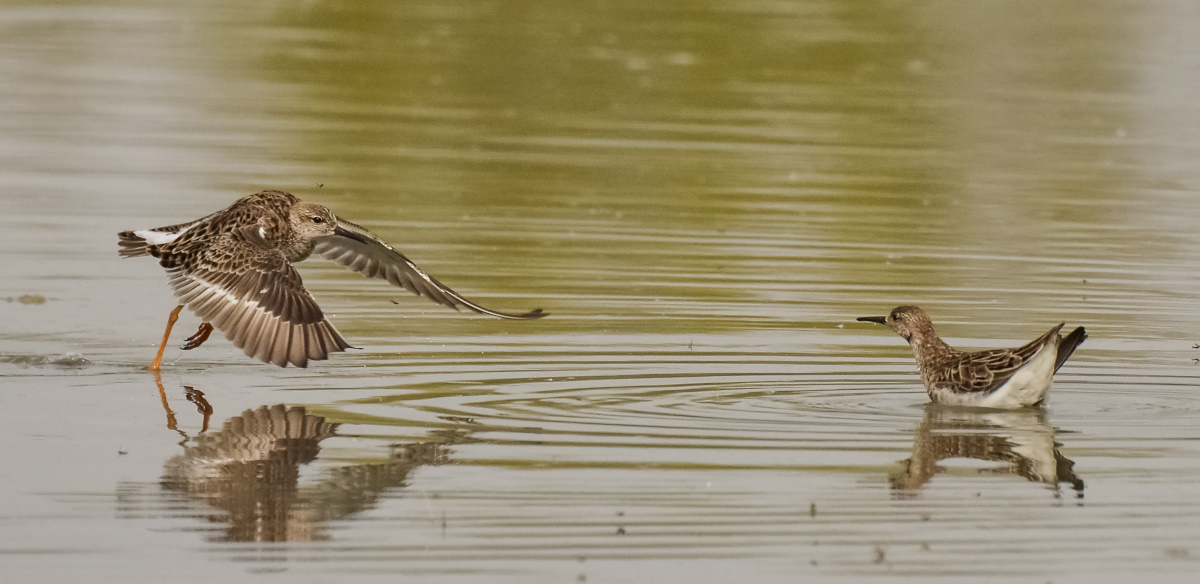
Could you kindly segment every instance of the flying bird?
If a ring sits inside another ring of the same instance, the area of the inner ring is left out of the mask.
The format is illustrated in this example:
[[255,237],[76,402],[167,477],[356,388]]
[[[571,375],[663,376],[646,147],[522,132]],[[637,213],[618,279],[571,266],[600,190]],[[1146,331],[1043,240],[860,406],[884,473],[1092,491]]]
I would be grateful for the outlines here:
[[197,333],[188,339],[184,349],[200,347],[215,327],[249,356],[283,367],[290,363],[298,367],[351,347],[305,288],[293,265],[315,253],[369,277],[382,279],[442,305],[508,319],[535,319],[548,315],[540,309],[518,314],[493,311],[469,300],[433,278],[390,245],[362,227],[338,217],[324,206],[303,202],[287,192],[268,190],[240,199],[227,208],[194,221],[164,227],[118,233],[121,257],[153,256],[167,272],[169,284],[181,303],[170,314],[160,349],[149,369],[159,371],[165,346],[182,307],[186,306],[204,321]]

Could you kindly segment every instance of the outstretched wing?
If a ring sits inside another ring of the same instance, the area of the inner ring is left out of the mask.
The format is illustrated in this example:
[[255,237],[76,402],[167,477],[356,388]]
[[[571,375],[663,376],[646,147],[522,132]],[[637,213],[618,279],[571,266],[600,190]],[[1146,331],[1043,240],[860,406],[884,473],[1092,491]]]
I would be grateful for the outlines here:
[[997,389],[1010,379],[1017,370],[1031,359],[1048,343],[1055,343],[1063,324],[1059,324],[1037,339],[1021,347],[1013,349],[1000,349],[958,354],[948,367],[938,368],[934,378],[929,380],[932,387],[941,387],[963,393],[989,393]]
[[368,277],[384,279],[392,284],[406,289],[416,294],[457,310],[464,307],[476,312],[509,319],[530,319],[543,317],[548,314],[539,308],[523,314],[504,313],[486,308],[467,299],[427,274],[394,248],[362,227],[338,218],[338,227],[335,235],[322,236],[314,239],[314,252],[362,274]]
[[343,351],[350,346],[331,323],[326,320],[320,307],[304,287],[300,276],[279,251],[255,239],[255,234],[243,230],[226,234],[215,244],[189,254],[182,250],[165,253],[159,261],[167,270],[171,285],[177,297],[201,318],[223,332],[230,341],[249,356],[283,367],[289,362],[298,367],[306,367],[308,360],[324,360],[330,352]]

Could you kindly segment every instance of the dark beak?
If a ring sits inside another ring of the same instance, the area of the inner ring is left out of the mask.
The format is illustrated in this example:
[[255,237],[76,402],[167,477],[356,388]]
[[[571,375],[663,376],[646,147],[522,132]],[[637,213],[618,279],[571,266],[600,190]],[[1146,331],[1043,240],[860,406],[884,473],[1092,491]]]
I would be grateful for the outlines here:
[[346,229],[339,225],[340,226],[335,227],[334,234],[357,241],[364,244],[368,244],[369,240],[365,237],[352,231]]
[[857,321],[870,322],[886,325],[886,317],[860,317],[856,319]]

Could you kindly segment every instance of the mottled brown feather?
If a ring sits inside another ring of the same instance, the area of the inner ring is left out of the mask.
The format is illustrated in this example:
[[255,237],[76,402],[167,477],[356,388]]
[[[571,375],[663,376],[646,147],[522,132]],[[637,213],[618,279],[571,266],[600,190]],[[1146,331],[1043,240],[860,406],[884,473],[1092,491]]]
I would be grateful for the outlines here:
[[[191,227],[171,243],[159,245],[124,245],[122,251],[137,250],[156,257],[168,271],[170,285],[183,304],[223,333],[236,346],[252,357],[281,366],[289,364],[304,368],[308,361],[326,359],[329,353],[346,349],[350,346],[325,318],[323,312],[281,250],[262,237],[259,220],[264,207],[286,216],[287,209],[298,201],[291,194],[267,192],[243,199],[226,210],[201,220],[153,230],[173,233]],[[320,329],[323,334],[312,336],[321,342],[307,343],[308,329]],[[268,220],[266,226],[283,231],[285,226]],[[132,241],[133,232],[121,233],[121,242]]]
[[931,359],[921,368],[928,386],[935,388],[945,388],[961,393],[989,393],[997,389],[1010,379],[1015,372],[1039,351],[1046,343],[1051,342],[1064,325],[1059,324],[1037,339],[1018,348],[989,350],[974,352],[953,351],[936,360]]
[[339,219],[324,207],[300,202],[295,196],[281,191],[265,191],[240,199],[227,208],[197,220],[149,230],[164,235],[145,238],[147,231],[125,231],[118,234],[119,254],[123,257],[154,256],[168,273],[170,285],[182,304],[219,330],[249,356],[281,366],[305,367],[310,360],[326,359],[329,353],[351,348],[305,288],[292,263],[306,259],[317,247],[322,254],[370,277],[378,277],[452,308],[466,307],[477,312],[505,318],[537,318],[546,315],[540,309],[523,314],[510,314],[489,310],[466,299],[433,279],[387,244],[359,226]]

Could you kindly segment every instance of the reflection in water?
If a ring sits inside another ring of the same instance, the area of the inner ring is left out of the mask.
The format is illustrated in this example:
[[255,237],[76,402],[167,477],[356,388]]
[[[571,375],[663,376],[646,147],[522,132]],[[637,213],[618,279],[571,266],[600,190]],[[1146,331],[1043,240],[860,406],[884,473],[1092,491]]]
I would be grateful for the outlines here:
[[926,406],[924,418],[915,435],[912,457],[902,462],[900,468],[889,476],[890,487],[899,491],[912,491],[921,488],[945,468],[937,463],[950,458],[966,458],[1006,464],[986,472],[1015,475],[1057,488],[1059,483],[1069,483],[1079,499],[1083,496],[1084,482],[1073,473],[1074,462],[1064,457],[1058,450],[1059,443],[1054,440],[1054,429],[1048,424],[1046,412],[1042,408],[1010,411],[997,411],[955,408],[930,403]]
[[184,453],[170,459],[166,464],[161,484],[164,490],[185,493],[229,513],[214,520],[230,523],[224,539],[236,541],[283,541],[316,539],[317,529],[307,518],[298,495],[299,466],[315,460],[322,440],[334,435],[336,424],[327,423],[324,418],[307,414],[303,407],[264,406],[227,420],[219,431],[201,434],[184,446]]
[[[318,458],[321,441],[336,435],[337,423],[328,422],[324,417],[308,414],[304,407],[278,404],[249,410],[229,419],[216,432],[204,432],[182,443],[184,452],[167,460],[160,484],[163,494],[180,493],[225,512],[206,516],[211,522],[227,524],[218,541],[288,542],[324,540],[326,523],[369,509],[386,490],[404,485],[409,472],[420,465],[448,463],[446,444],[467,441],[468,433],[453,431],[434,441],[394,446],[385,463],[343,466],[329,472],[325,478],[311,485],[300,486],[300,467]],[[188,387],[189,395],[202,393]]]
[[[200,432],[207,432],[213,409],[205,397],[203,392],[195,389],[190,386],[184,386],[186,400],[196,405],[198,411],[202,416],[202,426]],[[151,370],[154,378],[166,416],[167,428],[176,432],[183,436],[185,442],[189,438],[187,434],[178,428],[175,413],[170,407],[165,388],[162,382],[161,375],[158,370]]]

